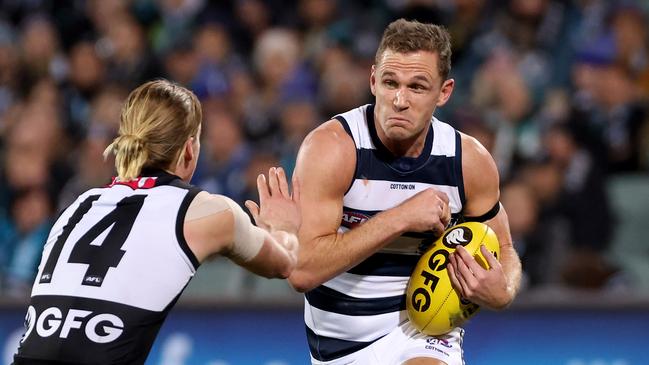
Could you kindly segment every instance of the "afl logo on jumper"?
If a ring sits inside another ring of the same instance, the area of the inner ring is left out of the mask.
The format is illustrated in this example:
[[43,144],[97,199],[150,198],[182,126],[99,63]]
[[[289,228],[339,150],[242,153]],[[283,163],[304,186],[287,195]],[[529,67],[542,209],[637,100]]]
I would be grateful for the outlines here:
[[445,235],[443,239],[443,243],[446,247],[451,248],[455,248],[459,245],[466,246],[472,239],[472,231],[465,227],[458,227],[451,230]]

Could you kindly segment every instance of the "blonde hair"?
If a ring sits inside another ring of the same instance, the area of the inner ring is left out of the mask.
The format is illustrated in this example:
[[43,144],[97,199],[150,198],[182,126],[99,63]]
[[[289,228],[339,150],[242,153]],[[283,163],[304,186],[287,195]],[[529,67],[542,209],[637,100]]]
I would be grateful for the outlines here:
[[123,181],[134,179],[140,175],[143,168],[166,169],[184,157],[184,145],[188,138],[197,136],[202,119],[202,112],[200,103],[195,95],[186,88],[166,80],[156,80],[145,83],[131,92],[122,110],[120,119],[119,134],[103,153],[105,158],[111,153],[115,154],[115,164],[119,179]]

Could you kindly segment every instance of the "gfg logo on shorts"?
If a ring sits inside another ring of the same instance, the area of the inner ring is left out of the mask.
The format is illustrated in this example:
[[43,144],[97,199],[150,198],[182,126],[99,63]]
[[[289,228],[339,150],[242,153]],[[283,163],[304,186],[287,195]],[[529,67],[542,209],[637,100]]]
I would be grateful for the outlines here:
[[58,333],[58,337],[63,338],[67,338],[72,330],[83,330],[87,338],[96,343],[108,343],[117,339],[123,332],[124,324],[122,320],[115,315],[105,313],[93,315],[92,311],[74,309],[70,309],[64,316],[62,310],[56,307],[51,307],[46,309],[38,316],[36,310],[33,306],[29,306],[25,320],[26,331],[21,342],[25,341],[35,329],[37,335],[41,337],[48,337]]

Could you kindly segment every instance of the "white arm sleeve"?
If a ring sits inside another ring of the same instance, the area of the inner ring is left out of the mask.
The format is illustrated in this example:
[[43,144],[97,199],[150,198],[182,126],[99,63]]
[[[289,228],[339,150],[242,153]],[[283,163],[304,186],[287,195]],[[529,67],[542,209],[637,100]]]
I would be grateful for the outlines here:
[[210,215],[219,213],[225,210],[230,210],[233,216],[234,226],[233,244],[231,254],[232,258],[245,262],[252,260],[258,254],[262,247],[266,236],[265,231],[253,225],[249,217],[238,204],[231,199],[222,195],[215,195],[205,192],[201,192],[196,196],[189,209],[186,216],[186,221],[196,220]]

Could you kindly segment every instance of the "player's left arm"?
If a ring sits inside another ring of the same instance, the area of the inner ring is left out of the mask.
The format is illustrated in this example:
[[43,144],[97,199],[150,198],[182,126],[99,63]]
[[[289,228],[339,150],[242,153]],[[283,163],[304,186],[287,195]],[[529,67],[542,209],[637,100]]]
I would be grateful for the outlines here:
[[507,215],[504,209],[499,203],[500,192],[499,187],[499,177],[496,165],[491,155],[476,139],[461,133],[462,147],[462,168],[466,201],[463,210],[463,216],[471,218],[476,218],[491,227],[497,235],[500,245],[500,257],[498,261],[484,246],[480,249],[491,267],[487,270],[482,268],[468,252],[461,245],[451,257],[448,267],[449,275],[454,286],[461,296],[477,304],[496,310],[505,308],[512,302],[519,289],[522,269],[520,260],[513,246]]

